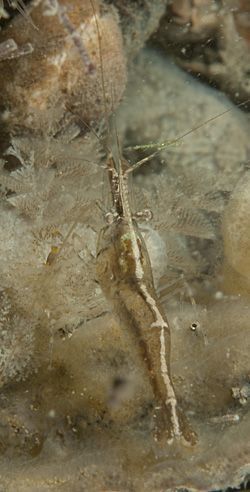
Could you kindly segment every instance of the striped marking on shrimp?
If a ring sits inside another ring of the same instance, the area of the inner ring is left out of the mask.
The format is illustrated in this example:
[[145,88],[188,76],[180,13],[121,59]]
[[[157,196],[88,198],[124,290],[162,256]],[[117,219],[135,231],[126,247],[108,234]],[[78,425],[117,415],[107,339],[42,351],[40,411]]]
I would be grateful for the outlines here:
[[171,415],[172,431],[173,437],[181,438],[182,434],[180,427],[179,420],[177,414],[177,401],[172,383],[170,378],[168,369],[166,361],[166,349],[164,331],[169,328],[167,323],[162,316],[153,297],[149,293],[144,283],[140,283],[140,289],[143,295],[146,302],[155,316],[156,317],[155,321],[151,324],[151,328],[160,328],[160,353],[161,373],[164,383],[166,390],[167,397],[165,401],[166,406],[170,405],[171,411]]

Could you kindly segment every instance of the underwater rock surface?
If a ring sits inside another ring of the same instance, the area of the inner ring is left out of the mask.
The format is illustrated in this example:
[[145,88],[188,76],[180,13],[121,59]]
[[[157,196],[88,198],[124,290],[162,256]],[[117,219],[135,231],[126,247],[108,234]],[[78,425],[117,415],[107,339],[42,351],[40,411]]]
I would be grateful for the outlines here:
[[[17,56],[11,59],[11,55],[1,62],[1,92],[2,122],[12,134],[24,134],[53,135],[66,132],[68,126],[82,118],[88,123],[102,117],[116,107],[122,96],[126,83],[126,60],[117,12],[111,7],[104,9],[102,3],[95,2],[95,12],[90,2],[80,2],[76,0],[68,2],[63,0],[59,2],[30,2],[28,9],[32,19],[32,23],[22,16],[16,16],[9,25],[0,34],[0,43],[14,40],[18,48],[31,47],[25,56]],[[101,66],[99,50],[99,35],[103,43]],[[105,89],[105,98],[101,97]],[[111,91],[110,80],[112,80],[112,93]],[[99,27],[97,32],[97,22]]]
[[[167,286],[169,295],[162,297],[162,305],[168,315],[172,332],[171,366],[177,395],[198,436],[198,444],[192,448],[183,447],[179,442],[161,448],[152,438],[153,394],[135,349],[124,335],[119,314],[112,312],[96,281],[95,262],[97,235],[103,224],[103,211],[108,193],[103,175],[100,146],[92,134],[70,141],[18,137],[13,140],[9,154],[15,158],[15,165],[3,162],[0,179],[3,192],[1,196],[1,365],[1,414],[0,445],[2,456],[0,468],[1,486],[5,491],[102,490],[137,491],[188,490],[206,491],[239,486],[250,472],[250,423],[249,402],[234,397],[249,381],[249,294],[228,296],[223,290],[223,264],[231,258],[220,226],[222,217],[229,217],[236,183],[248,175],[246,167],[249,148],[249,133],[246,118],[237,108],[188,136],[180,143],[166,149],[136,175],[134,188],[135,212],[147,205],[153,212],[152,223],[140,226],[147,243],[156,285],[160,296]],[[226,99],[196,82],[153,51],[145,51],[133,67],[124,106],[117,118],[119,136],[124,146],[171,140],[230,107]],[[185,281],[178,291],[167,282],[181,278]],[[234,228],[229,229],[225,218],[224,226],[236,240]],[[139,158],[133,150],[132,157]]]
[[[133,363],[133,354],[128,352],[118,326],[109,317],[87,325],[87,333],[76,333],[62,350],[58,347],[58,356],[70,376],[66,388],[65,371],[53,376],[42,383],[38,377],[39,388],[30,385],[16,393],[19,411],[27,388],[31,396],[39,392],[36,403],[33,399],[33,419],[27,423],[26,444],[35,420],[36,428],[42,427],[41,416],[47,416],[47,436],[41,450],[36,458],[15,457],[15,471],[10,477],[2,460],[2,482],[11,492],[18,483],[18,490],[70,490],[79,491],[85,487],[89,490],[142,490],[150,491],[182,489],[202,491],[224,489],[227,485],[238,486],[249,472],[249,404],[243,406],[233,400],[230,388],[249,375],[249,326],[249,307],[240,301],[233,306],[229,302],[223,302],[203,313],[203,324],[199,333],[193,333],[189,327],[194,318],[191,307],[183,305],[181,315],[171,318],[173,348],[172,369],[178,395],[199,436],[198,444],[193,448],[186,448],[177,443],[161,449],[152,439],[149,429],[150,421],[147,415],[146,398],[150,402],[150,390],[137,367]],[[128,390],[120,409],[118,421],[107,421],[101,426],[95,413],[98,397],[104,413],[107,387],[117,375],[127,378]],[[93,420],[84,418],[84,411],[89,413]],[[138,408],[144,409],[144,414],[136,415]],[[16,436],[16,440],[20,440],[20,432]],[[31,451],[36,455],[34,444]],[[65,414],[67,423],[62,419]],[[206,329],[206,340],[203,336]]]
[[250,93],[249,72],[250,8],[248,0],[231,0],[223,2],[216,0],[203,0],[185,1],[173,0],[168,6],[157,33],[154,34],[154,39],[161,44],[168,54],[173,57],[178,64],[189,72],[194,74],[199,78],[219,88],[236,102],[248,100]]

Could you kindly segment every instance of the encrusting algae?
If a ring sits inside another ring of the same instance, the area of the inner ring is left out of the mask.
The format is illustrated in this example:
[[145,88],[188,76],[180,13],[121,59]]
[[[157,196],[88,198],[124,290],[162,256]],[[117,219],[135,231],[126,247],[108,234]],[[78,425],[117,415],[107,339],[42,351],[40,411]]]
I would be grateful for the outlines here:
[[[9,491],[86,490],[152,491],[171,490],[216,490],[239,486],[249,474],[249,343],[249,292],[247,287],[232,291],[226,268],[247,279],[247,227],[248,173],[246,164],[249,145],[247,119],[237,108],[186,137],[181,144],[165,148],[150,161],[146,155],[133,152],[125,159],[118,150],[117,168],[110,153],[110,143],[102,145],[102,122],[120,101],[126,82],[126,61],[117,11],[104,3],[74,3],[43,1],[29,10],[35,27],[18,15],[1,33],[2,40],[13,39],[19,47],[31,42],[33,53],[0,62],[5,74],[13,75],[11,84],[3,89],[5,135],[3,139],[4,152],[0,177],[1,188],[0,295],[1,377],[0,446],[2,457],[0,468],[2,487]],[[161,55],[147,48],[130,68],[126,99],[115,119],[121,147],[139,143],[167,142],[230,107],[225,99],[182,73]],[[133,188],[127,179],[133,169],[132,162],[146,160],[134,173],[134,197],[126,192]],[[111,206],[107,208],[103,188],[108,196],[112,190]],[[120,26],[126,30],[126,10]],[[123,31],[127,53],[129,43]],[[194,440],[194,446],[181,445]],[[61,61],[51,65],[52,58]]]

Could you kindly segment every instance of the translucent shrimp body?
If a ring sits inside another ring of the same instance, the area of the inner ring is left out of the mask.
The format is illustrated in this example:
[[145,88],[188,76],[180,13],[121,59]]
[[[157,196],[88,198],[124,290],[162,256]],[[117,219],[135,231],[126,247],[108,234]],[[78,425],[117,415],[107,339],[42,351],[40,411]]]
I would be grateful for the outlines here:
[[135,220],[132,216],[129,203],[127,182],[128,172],[123,170],[125,166],[125,160],[119,161],[118,173],[112,158],[108,160],[108,166],[113,204],[113,222],[101,230],[99,238],[97,253],[97,273],[100,284],[106,296],[111,303],[115,313],[119,315],[122,327],[132,343],[138,347],[139,357],[143,360],[155,399],[154,417],[155,421],[155,438],[159,440],[166,439],[169,444],[175,439],[180,439],[192,445],[195,441],[195,434],[189,427],[179,407],[172,381],[170,371],[170,331],[168,322],[165,315],[158,304],[153,282],[151,266],[146,247]]

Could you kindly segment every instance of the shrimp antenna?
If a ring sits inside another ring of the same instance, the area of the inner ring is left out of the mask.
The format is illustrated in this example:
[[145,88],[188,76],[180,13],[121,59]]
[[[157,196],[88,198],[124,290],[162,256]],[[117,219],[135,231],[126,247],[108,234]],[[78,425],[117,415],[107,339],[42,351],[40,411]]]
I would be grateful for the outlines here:
[[[157,150],[150,155],[140,160],[136,163],[126,170],[126,174],[133,172],[139,168],[145,163],[152,159],[168,146],[176,144],[185,137],[191,134],[201,128],[216,120],[226,114],[232,111],[234,107],[232,107],[218,114],[195,126],[172,140],[166,141],[159,144],[151,144],[140,146],[127,147],[125,150],[142,150],[148,149],[153,147],[157,147]],[[241,107],[250,102],[250,99],[236,105],[235,107]]]
[[95,21],[96,29],[98,40],[98,48],[100,64],[101,72],[101,82],[103,95],[103,99],[105,115],[105,120],[108,133],[109,135],[110,129],[109,123],[108,119],[107,104],[105,92],[104,68],[101,44],[101,40],[102,42],[100,30],[96,14],[95,6],[93,0],[89,0],[93,11],[94,21]]

